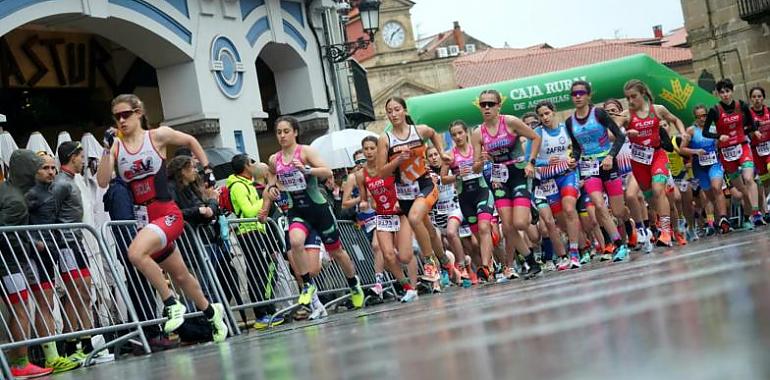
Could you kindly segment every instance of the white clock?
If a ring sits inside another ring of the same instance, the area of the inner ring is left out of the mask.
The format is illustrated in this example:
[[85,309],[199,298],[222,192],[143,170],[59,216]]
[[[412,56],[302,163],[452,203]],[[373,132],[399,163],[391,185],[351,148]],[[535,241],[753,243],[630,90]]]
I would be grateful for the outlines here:
[[405,32],[404,28],[400,23],[393,21],[387,21],[383,26],[382,31],[382,35],[385,43],[391,48],[397,48],[403,45],[405,38]]

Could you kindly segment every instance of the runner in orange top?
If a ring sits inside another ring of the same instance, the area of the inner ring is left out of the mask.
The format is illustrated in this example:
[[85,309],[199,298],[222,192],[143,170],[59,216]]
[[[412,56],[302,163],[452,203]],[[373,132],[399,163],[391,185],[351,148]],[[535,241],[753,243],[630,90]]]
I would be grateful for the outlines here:
[[438,197],[438,188],[430,173],[425,155],[426,147],[424,140],[428,139],[442,152],[441,137],[431,128],[425,125],[414,125],[407,112],[405,99],[393,97],[385,102],[387,116],[392,126],[392,130],[379,137],[377,163],[378,175],[383,178],[395,176],[398,201],[402,212],[407,215],[409,223],[412,227],[422,255],[426,260],[424,264],[425,277],[432,281],[437,281],[439,277],[431,258],[434,254],[452,277],[459,278],[459,275],[445,254],[442,242],[428,216]]

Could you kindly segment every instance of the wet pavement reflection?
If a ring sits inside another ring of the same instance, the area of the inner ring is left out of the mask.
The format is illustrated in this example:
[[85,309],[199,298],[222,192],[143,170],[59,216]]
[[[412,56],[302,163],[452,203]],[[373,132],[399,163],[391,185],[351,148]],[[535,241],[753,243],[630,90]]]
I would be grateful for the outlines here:
[[452,289],[443,295],[422,297],[417,303],[406,305],[390,303],[358,311],[332,315],[322,322],[289,325],[269,333],[253,333],[230,339],[226,344],[194,346],[74,371],[55,377],[59,379],[111,378],[175,379],[412,379],[473,380],[506,378],[529,379],[770,379],[770,234],[766,228],[753,233],[735,233],[727,237],[713,238],[681,248],[633,257],[631,262],[618,264],[596,263],[577,271],[554,273],[535,281],[516,281],[466,290]]

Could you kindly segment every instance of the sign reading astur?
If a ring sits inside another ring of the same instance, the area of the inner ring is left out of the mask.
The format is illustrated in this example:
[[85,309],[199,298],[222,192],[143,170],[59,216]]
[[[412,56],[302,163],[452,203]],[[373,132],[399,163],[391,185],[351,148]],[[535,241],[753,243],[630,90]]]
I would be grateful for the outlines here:
[[117,87],[111,65],[112,58],[110,52],[102,46],[94,36],[88,34],[47,32],[43,31],[16,30],[0,38],[0,82],[3,88],[45,88],[68,87],[88,87],[105,86],[113,90]]

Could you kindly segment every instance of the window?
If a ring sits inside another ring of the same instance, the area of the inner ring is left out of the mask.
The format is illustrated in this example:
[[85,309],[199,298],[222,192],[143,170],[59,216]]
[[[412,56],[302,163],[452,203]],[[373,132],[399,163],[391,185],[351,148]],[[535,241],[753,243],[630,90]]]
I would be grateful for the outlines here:
[[448,51],[446,47],[441,47],[437,48],[437,54],[438,58],[444,58],[449,56]]
[[459,55],[460,50],[458,45],[451,45],[448,47],[449,55],[451,56],[455,56]]
[[465,48],[466,53],[472,53],[476,52],[476,48],[475,44],[467,44],[466,43]]

